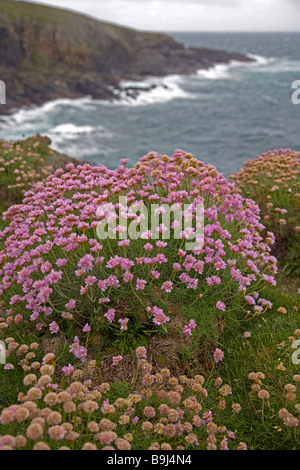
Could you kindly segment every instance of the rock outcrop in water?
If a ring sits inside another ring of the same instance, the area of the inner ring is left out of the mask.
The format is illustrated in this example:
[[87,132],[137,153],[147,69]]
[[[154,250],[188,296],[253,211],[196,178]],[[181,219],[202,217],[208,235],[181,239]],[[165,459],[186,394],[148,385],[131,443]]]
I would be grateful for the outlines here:
[[208,49],[187,48],[163,34],[144,33],[98,21],[82,15],[60,9],[13,0],[0,0],[0,79],[5,81],[7,88],[7,106],[0,106],[0,114],[5,114],[12,108],[42,103],[57,98],[90,95],[96,98],[111,99],[115,97],[115,90],[122,79],[132,80],[148,76],[163,76],[169,74],[190,74],[201,68],[206,68],[216,63],[227,63],[232,60],[250,61],[250,59],[240,54]]

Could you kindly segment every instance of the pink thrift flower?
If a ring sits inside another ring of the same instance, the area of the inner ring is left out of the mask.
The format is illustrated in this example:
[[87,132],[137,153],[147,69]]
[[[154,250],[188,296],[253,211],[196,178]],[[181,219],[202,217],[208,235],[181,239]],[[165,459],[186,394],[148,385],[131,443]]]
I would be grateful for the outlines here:
[[107,281],[105,280],[99,280],[97,286],[98,284],[98,286],[102,291],[103,293],[107,288]]
[[127,330],[128,326],[127,328],[127,324],[129,320],[130,319],[127,318],[123,319],[119,319],[119,323],[121,324],[121,331],[123,331]]
[[134,277],[133,274],[128,271],[126,271],[123,276],[124,283],[125,281],[126,283],[132,281]]
[[198,286],[198,279],[194,278],[189,278],[188,282],[187,283],[187,287],[190,289],[196,290]]
[[216,363],[221,362],[223,360],[224,356],[224,354],[222,350],[218,348],[217,347],[214,353],[214,359]]
[[75,357],[81,360],[81,362],[85,362],[87,355],[87,349],[79,344],[79,340],[77,336],[76,336],[73,341],[73,343],[69,348],[70,352],[74,354]]
[[59,258],[56,262],[57,263],[55,263],[58,268],[61,268],[66,265],[68,261],[67,259],[63,259]]
[[181,265],[178,263],[174,263],[173,266],[174,271],[179,272],[181,269]]
[[68,377],[69,376],[73,373],[75,369],[74,368],[70,363],[68,366],[64,366],[62,369],[62,371],[64,374],[64,375]]
[[183,334],[187,334],[191,336],[192,334],[192,329],[195,329],[196,327],[196,322],[193,320],[191,320],[188,325],[185,326],[183,330]]
[[115,310],[113,309],[109,309],[105,315],[104,313],[104,317],[106,317],[109,322],[112,323],[115,319]]
[[65,304],[65,308],[70,309],[70,310],[75,308],[76,304],[76,301],[72,299],[70,299],[68,303]]
[[136,349],[136,357],[139,359],[147,359],[147,352],[145,347],[139,347],[137,348]]
[[91,255],[87,254],[83,258],[82,257],[78,263],[78,267],[82,269],[85,273],[93,267],[94,257]]
[[165,248],[167,245],[167,243],[160,240],[156,242],[156,246],[159,248]]
[[86,324],[82,330],[82,331],[86,333],[91,331],[91,329],[88,323],[86,323]]
[[136,290],[144,290],[145,286],[147,282],[146,280],[141,279],[137,279],[136,286]]
[[49,329],[52,335],[53,334],[57,334],[59,330],[59,326],[54,320],[51,324],[50,322]]
[[153,248],[154,248],[152,244],[148,243],[144,245],[144,249],[149,252],[153,250]]
[[153,270],[151,272],[152,276],[156,279],[159,279],[160,275],[161,274],[157,271]]
[[113,357],[112,362],[113,365],[116,366],[122,361],[123,357],[120,355]]
[[164,324],[171,320],[170,319],[169,317],[165,315],[164,311],[156,306],[154,306],[152,310],[152,313],[154,318],[153,320],[154,324],[158,325],[159,326]]
[[85,280],[86,286],[90,286],[94,285],[97,281],[97,278],[94,276],[88,276]]
[[130,244],[130,240],[126,239],[118,242],[118,246],[123,247],[128,247]]
[[221,302],[223,301],[218,301],[216,304],[216,308],[219,310],[225,311],[226,310],[226,306],[225,303]]
[[167,281],[162,285],[161,290],[165,290],[165,292],[170,293],[172,292],[173,288],[173,283],[171,281]]
[[252,296],[248,295],[249,296],[245,296],[245,299],[247,303],[251,305],[255,305],[255,300]]
[[120,283],[117,277],[113,275],[111,275],[107,280],[107,285],[110,287],[116,288],[119,287]]

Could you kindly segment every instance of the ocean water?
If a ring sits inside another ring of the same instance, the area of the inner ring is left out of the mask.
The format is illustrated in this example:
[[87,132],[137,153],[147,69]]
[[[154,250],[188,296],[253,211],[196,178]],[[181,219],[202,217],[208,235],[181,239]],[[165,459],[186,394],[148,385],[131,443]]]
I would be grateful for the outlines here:
[[[53,148],[76,158],[89,161],[93,164],[103,163],[112,169],[117,166],[121,158],[128,158],[131,165],[151,150],[171,154],[175,149],[180,148],[192,153],[201,160],[211,163],[227,176],[240,168],[244,162],[270,149],[289,147],[300,151],[300,106],[292,104],[292,83],[300,78],[300,33],[270,33],[266,34],[234,33],[172,33],[173,37],[188,46],[211,47],[249,54],[257,60],[252,64],[232,63],[228,65],[222,64],[187,77],[174,75],[162,78],[150,78],[134,84],[141,88],[137,99],[128,98],[124,91],[119,102],[107,102],[86,97],[74,100],[62,99],[47,103],[42,107],[19,111],[0,122],[0,138],[13,139],[31,135],[38,132],[51,138]],[[122,83],[124,90],[132,84],[127,82]]]

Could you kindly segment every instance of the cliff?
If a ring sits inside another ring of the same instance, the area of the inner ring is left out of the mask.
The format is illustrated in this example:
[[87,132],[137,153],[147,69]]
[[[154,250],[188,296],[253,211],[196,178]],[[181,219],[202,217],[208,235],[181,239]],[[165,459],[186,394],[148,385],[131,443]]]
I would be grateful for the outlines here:
[[63,10],[40,5],[10,0],[0,0],[0,79],[6,81],[7,95],[7,106],[0,106],[0,114],[7,113],[10,108],[43,103],[48,100],[64,97],[77,97],[85,95],[91,95],[96,98],[111,99],[121,79],[135,79],[151,75],[160,76],[171,74],[190,74],[201,68],[206,68],[215,63],[233,60],[246,61],[251,60],[241,54],[205,49],[187,48],[163,34],[144,33],[99,21],[86,16]]

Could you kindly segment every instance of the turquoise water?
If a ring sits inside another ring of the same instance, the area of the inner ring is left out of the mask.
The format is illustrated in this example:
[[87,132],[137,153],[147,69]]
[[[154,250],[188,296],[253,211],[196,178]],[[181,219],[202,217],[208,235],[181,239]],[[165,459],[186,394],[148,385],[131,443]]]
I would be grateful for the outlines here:
[[[120,158],[128,158],[131,164],[151,150],[169,154],[179,147],[190,152],[200,159],[213,164],[227,176],[240,168],[246,160],[270,149],[285,147],[300,150],[300,105],[292,105],[292,83],[300,78],[300,34],[294,33],[251,34],[223,33],[173,33],[174,38],[188,45],[218,48],[255,55],[256,61],[253,65],[233,63],[229,65],[219,65],[207,71],[202,71],[190,77],[173,76],[162,78],[153,78],[137,83],[141,90],[137,100],[129,99],[123,92],[121,102],[109,103],[87,97],[75,100],[58,100],[46,104],[42,107],[18,112],[0,124],[0,138],[12,139],[19,138],[24,134],[28,136],[36,132],[50,136],[54,148],[71,156],[89,161],[94,164],[103,163],[111,168],[117,167]],[[131,83],[123,83],[124,90]],[[158,85],[151,90],[153,84]]]

